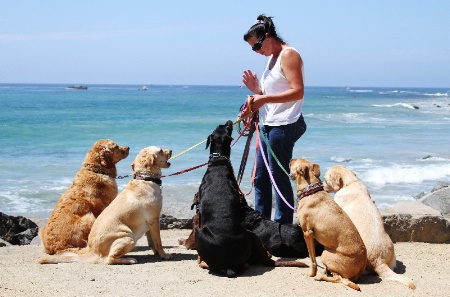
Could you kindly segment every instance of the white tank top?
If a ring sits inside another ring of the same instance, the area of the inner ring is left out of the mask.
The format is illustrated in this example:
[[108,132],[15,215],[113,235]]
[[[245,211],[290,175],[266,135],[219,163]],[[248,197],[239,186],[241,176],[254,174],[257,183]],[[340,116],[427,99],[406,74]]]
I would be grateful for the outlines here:
[[[286,103],[268,103],[262,106],[259,111],[260,122],[265,125],[274,126],[279,126],[293,123],[297,121],[302,112],[303,98],[299,98],[299,100]],[[261,89],[264,94],[269,95],[281,93],[291,88],[281,69],[282,52],[286,49],[283,49],[280,53],[278,58],[275,64],[271,70],[268,68],[274,56],[271,56],[261,77]],[[296,50],[290,46],[290,49]]]

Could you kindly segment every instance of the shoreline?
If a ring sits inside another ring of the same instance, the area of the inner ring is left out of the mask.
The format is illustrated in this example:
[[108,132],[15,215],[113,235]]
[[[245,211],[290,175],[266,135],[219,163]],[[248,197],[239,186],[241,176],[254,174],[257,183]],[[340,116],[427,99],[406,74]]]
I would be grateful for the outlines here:
[[[448,244],[434,244],[415,242],[394,243],[397,259],[397,272],[405,275],[413,280],[418,289],[412,290],[397,282],[381,279],[375,275],[363,275],[358,282],[362,292],[355,291],[343,285],[317,281],[307,276],[308,268],[301,268],[252,266],[242,275],[232,279],[217,275],[198,267],[196,250],[186,250],[184,246],[178,245],[178,239],[187,237],[191,231],[186,229],[161,230],[161,237],[165,251],[173,255],[174,259],[167,261],[161,259],[148,250],[145,237],[141,238],[133,251],[128,254],[137,259],[138,263],[133,265],[110,265],[75,263],[44,265],[36,264],[39,257],[43,255],[42,245],[12,246],[0,248],[0,296],[147,296],[155,294],[169,296],[325,296],[448,296],[448,286],[444,278],[450,271],[450,267],[444,264],[448,262]],[[310,259],[299,259],[310,265]]]

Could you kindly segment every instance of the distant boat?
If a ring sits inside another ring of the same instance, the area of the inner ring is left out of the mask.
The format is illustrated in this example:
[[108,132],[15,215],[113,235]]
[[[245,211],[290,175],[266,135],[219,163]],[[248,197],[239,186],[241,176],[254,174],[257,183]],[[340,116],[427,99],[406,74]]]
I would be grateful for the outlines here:
[[142,91],[143,90],[148,90],[148,87],[147,86],[143,86],[138,89],[138,90]]
[[87,90],[88,88],[87,86],[75,85],[71,85],[73,86],[69,86],[68,88],[75,89],[83,90]]

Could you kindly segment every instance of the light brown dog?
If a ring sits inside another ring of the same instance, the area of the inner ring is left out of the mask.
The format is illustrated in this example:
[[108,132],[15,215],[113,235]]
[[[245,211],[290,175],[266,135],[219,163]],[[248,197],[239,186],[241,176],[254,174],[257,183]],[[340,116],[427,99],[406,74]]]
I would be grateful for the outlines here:
[[129,147],[117,145],[114,141],[107,139],[97,141],[86,155],[82,167],[76,175],[70,187],[63,193],[52,212],[47,224],[40,229],[40,236],[46,253],[51,254],[59,253],[71,248],[78,248],[85,247],[92,225],[98,216],[111,202],[117,196],[118,190],[116,179],[116,164],[121,160],[127,157],[129,153]]
[[161,168],[169,168],[170,164],[167,160],[171,157],[172,151],[153,146],[142,149],[132,164],[132,168],[135,173],[135,178],[130,181],[126,187],[100,215],[95,222],[89,235],[87,247],[78,251],[69,252],[59,255],[46,256],[40,259],[38,263],[45,264],[68,262],[81,262],[115,264],[134,264],[138,262],[133,258],[121,258],[135,247],[137,241],[145,234],[150,248],[163,259],[173,258],[170,254],[166,254],[162,246],[160,235],[160,214],[162,206],[161,181]]
[[371,272],[375,272],[381,277],[386,279],[398,281],[413,289],[415,288],[414,283],[405,276],[396,274],[393,270],[396,265],[396,260],[393,243],[389,236],[385,231],[381,214],[372,199],[366,187],[351,170],[341,165],[335,165],[326,172],[324,178],[324,189],[330,193],[335,192],[334,200],[348,215],[358,230],[360,235],[363,240],[367,250],[367,271]]
[[298,198],[298,206],[297,211],[300,224],[303,231],[308,250],[312,263],[309,276],[316,276],[317,273],[317,267],[314,244],[314,238],[325,247],[321,256],[321,260],[325,267],[324,274],[317,276],[318,280],[323,280],[333,282],[340,282],[356,290],[361,290],[354,282],[357,281],[365,269],[367,260],[366,249],[362,240],[356,228],[348,216],[333,200],[326,191],[324,191],[320,179],[320,166],[303,159],[297,159],[290,162],[291,177],[296,180],[296,186]]

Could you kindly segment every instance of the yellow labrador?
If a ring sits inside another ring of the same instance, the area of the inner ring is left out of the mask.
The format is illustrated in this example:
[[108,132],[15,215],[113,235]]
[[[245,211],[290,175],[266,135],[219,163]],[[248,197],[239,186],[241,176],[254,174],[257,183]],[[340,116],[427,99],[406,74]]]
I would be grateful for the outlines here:
[[372,200],[366,187],[351,170],[341,165],[335,165],[326,172],[324,178],[324,189],[330,193],[335,192],[334,200],[348,215],[358,230],[367,250],[367,265],[366,269],[371,272],[375,272],[381,277],[386,279],[398,281],[413,289],[415,288],[414,283],[405,276],[396,274],[393,270],[396,265],[396,260],[393,243],[389,236],[385,231],[381,214]]
[[130,181],[126,187],[100,215],[94,223],[89,235],[87,247],[80,250],[75,250],[59,255],[46,256],[40,259],[38,263],[47,264],[65,262],[82,262],[116,264],[134,264],[138,262],[133,258],[121,258],[135,247],[137,241],[146,233],[149,246],[155,254],[159,254],[160,258],[167,259],[173,258],[170,254],[166,254],[162,246],[160,235],[160,214],[162,206],[161,181],[161,168],[169,168],[170,164],[167,160],[171,157],[172,151],[154,146],[142,149],[131,165],[136,177]]
[[359,286],[354,283],[361,276],[365,269],[367,260],[366,249],[362,240],[356,228],[350,219],[323,188],[320,178],[320,166],[304,159],[297,159],[290,162],[291,177],[296,180],[296,185],[298,200],[298,206],[297,211],[300,224],[303,231],[309,254],[312,263],[309,276],[316,276],[317,272],[317,267],[314,244],[314,238],[325,247],[321,256],[321,260],[325,267],[324,274],[318,275],[316,279],[332,282],[340,282],[356,290],[360,290]]
[[129,155],[129,147],[119,145],[113,141],[108,139],[96,141],[85,157],[82,168],[78,171],[70,187],[64,192],[55,206],[47,223],[40,229],[40,236],[44,247],[44,251],[49,254],[61,253],[68,249],[85,247],[92,226],[95,220],[106,207],[111,203],[118,193],[118,189],[116,181],[117,172],[115,164]]

